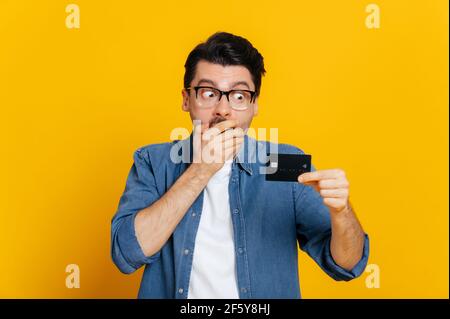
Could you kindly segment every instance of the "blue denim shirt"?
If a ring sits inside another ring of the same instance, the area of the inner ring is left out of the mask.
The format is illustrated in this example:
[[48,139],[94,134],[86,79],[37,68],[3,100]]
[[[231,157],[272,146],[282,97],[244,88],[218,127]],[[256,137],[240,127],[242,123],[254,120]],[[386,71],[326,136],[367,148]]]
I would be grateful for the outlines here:
[[[330,252],[331,228],[329,210],[318,193],[311,187],[295,182],[278,182],[266,181],[262,170],[265,165],[264,157],[269,153],[303,154],[302,150],[290,145],[258,141],[246,135],[243,146],[233,161],[229,185],[229,201],[233,225],[238,286],[240,298],[300,298],[298,263],[298,245],[333,279],[348,281],[361,275],[367,264],[369,252],[369,240],[366,234],[362,258],[350,272],[335,263]],[[134,227],[134,220],[137,213],[160,198],[186,169],[192,160],[192,133],[189,138],[166,143],[148,145],[137,150],[134,154],[134,163],[129,173],[124,192],[120,199],[117,212],[112,220],[111,243],[112,259],[121,272],[128,274],[145,265],[138,298],[187,298],[196,235],[202,211],[203,190],[187,211],[172,235],[160,250],[152,256],[145,256],[137,240]],[[170,153],[180,155],[180,163],[171,159]]]

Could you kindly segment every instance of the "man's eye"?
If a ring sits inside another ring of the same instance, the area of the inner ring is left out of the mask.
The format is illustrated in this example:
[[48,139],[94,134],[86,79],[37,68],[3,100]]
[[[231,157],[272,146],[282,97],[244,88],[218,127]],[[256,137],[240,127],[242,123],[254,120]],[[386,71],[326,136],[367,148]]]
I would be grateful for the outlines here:
[[244,100],[245,98],[244,94],[241,92],[233,92],[232,97],[235,100]]
[[205,90],[201,92],[201,96],[204,98],[208,99],[210,98],[214,98],[216,94],[215,93],[214,91],[210,90]]

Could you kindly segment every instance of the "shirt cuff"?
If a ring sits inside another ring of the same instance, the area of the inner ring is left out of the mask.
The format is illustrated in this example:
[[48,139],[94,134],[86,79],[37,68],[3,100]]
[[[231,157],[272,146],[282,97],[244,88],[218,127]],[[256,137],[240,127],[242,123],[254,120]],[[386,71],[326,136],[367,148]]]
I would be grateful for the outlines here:
[[367,234],[365,234],[364,239],[364,243],[363,254],[360,260],[351,270],[347,270],[338,265],[334,260],[331,254],[331,247],[330,249],[331,238],[326,246],[325,253],[325,266],[328,271],[329,275],[334,279],[338,281],[348,281],[356,278],[360,276],[364,271],[366,267],[368,261],[369,253],[369,238]]
[[138,241],[135,233],[135,229],[134,222],[137,212],[133,214],[126,217],[123,222],[119,229],[118,242],[121,251],[124,258],[129,265],[136,270],[144,264],[149,264],[153,262],[160,257],[160,251],[159,251],[151,256],[146,257]]

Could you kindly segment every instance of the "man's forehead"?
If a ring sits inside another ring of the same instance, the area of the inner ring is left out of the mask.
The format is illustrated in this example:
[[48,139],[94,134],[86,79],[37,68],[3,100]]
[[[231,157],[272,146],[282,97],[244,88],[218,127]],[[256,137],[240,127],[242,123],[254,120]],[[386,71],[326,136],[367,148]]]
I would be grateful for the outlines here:
[[225,66],[218,64],[211,63],[206,61],[199,61],[196,68],[196,72],[194,80],[194,84],[197,85],[200,81],[204,82],[201,84],[208,84],[220,86],[225,86],[229,87],[239,85],[244,85],[245,82],[249,88],[253,90],[254,86],[251,75],[249,71],[246,67],[238,65],[229,65]]

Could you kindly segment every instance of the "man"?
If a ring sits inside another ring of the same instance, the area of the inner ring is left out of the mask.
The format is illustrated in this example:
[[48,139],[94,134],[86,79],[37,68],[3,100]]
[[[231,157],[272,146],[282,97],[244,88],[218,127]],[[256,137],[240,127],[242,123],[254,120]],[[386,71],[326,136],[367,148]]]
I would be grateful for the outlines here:
[[[134,163],[129,174],[125,190],[120,200],[118,210],[112,221],[112,259],[123,273],[132,273],[145,264],[145,268],[139,292],[139,298],[300,298],[298,273],[297,242],[327,274],[336,280],[350,280],[359,276],[364,270],[368,258],[369,242],[349,203],[349,184],[342,169],[316,170],[300,175],[297,182],[267,182],[260,169],[262,164],[254,160],[257,154],[265,151],[269,142],[258,141],[245,135],[257,111],[262,76],[265,72],[262,55],[245,39],[228,33],[216,33],[190,53],[185,64],[185,71],[182,109],[188,113],[196,125],[189,139],[147,146],[137,150],[134,155]],[[279,153],[303,154],[299,148],[285,144],[277,144]],[[174,160],[174,149],[180,152],[185,161]]]

